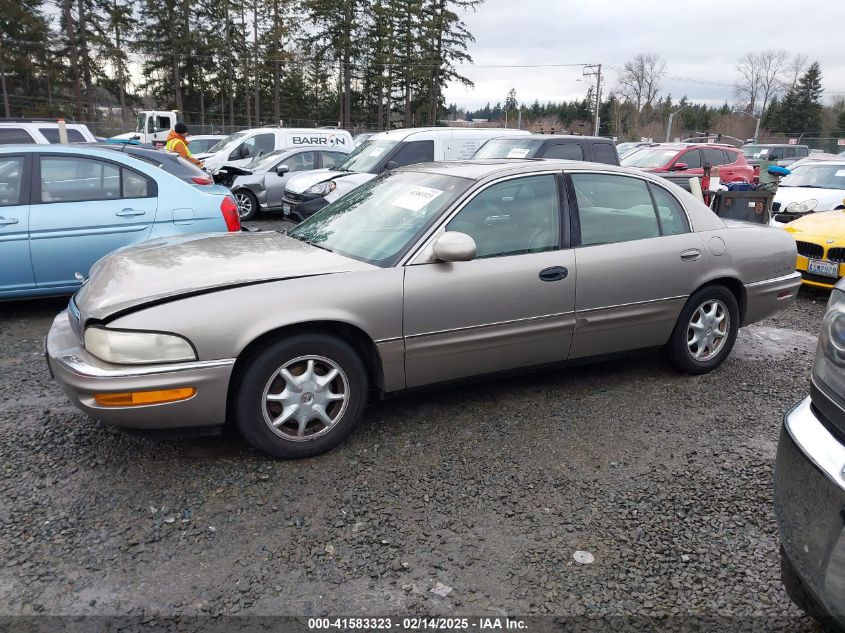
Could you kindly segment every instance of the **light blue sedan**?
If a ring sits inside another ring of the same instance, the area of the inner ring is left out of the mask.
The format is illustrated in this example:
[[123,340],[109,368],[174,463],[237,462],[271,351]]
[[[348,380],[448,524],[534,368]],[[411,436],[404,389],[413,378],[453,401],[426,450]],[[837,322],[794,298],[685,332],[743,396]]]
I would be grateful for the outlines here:
[[127,155],[105,149],[50,145],[8,146],[0,149],[0,299],[71,294],[81,285],[76,273],[86,276],[95,261],[118,248],[155,238],[190,233],[240,231],[236,202],[225,188],[217,186],[192,186],[154,166]]

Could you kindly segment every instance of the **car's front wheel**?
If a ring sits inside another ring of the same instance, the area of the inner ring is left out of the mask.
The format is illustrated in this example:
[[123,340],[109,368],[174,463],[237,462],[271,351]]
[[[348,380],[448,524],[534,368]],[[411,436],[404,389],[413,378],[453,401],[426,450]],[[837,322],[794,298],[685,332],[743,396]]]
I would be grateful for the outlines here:
[[251,219],[257,214],[258,208],[258,204],[256,196],[250,191],[245,189],[241,189],[234,192],[234,196],[237,203],[239,217],[241,221]]
[[355,350],[339,338],[326,334],[297,334],[281,339],[248,358],[239,373],[235,387],[233,410],[236,425],[244,438],[253,446],[275,457],[291,459],[314,456],[334,448],[354,430],[367,401],[368,381],[366,368]]
[[670,339],[666,345],[665,351],[670,364],[678,371],[690,374],[703,374],[713,370],[723,362],[734,346],[739,326],[739,310],[737,301],[732,292],[723,286],[716,284],[699,289],[690,297],[681,312]]

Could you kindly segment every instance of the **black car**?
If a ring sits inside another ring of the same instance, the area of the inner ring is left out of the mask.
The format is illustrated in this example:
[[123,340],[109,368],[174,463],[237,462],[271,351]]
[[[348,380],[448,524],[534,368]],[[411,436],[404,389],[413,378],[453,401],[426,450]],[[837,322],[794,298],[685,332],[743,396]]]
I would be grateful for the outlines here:
[[507,136],[490,139],[475,152],[473,159],[502,158],[541,158],[574,160],[619,165],[619,157],[615,146],[610,138],[570,135],[552,135],[534,134],[529,136]]
[[183,158],[177,153],[155,148],[150,144],[142,144],[130,142],[107,142],[88,145],[93,147],[109,149],[125,153],[145,162],[156,166],[190,184],[199,185],[210,185],[214,184],[210,175],[198,167]]
[[774,491],[775,509],[781,540],[781,564],[782,578],[788,594],[796,604],[832,631],[845,631],[845,280],[832,291],[826,314],[821,324],[817,352],[810,385],[810,395],[785,415],[776,458]]

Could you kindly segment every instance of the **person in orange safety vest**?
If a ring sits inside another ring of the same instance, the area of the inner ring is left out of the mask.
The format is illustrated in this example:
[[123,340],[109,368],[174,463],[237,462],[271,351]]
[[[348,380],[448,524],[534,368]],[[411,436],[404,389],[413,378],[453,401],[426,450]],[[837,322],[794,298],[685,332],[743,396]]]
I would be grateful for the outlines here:
[[192,157],[187,144],[188,129],[184,122],[179,121],[170,132],[168,136],[165,148],[170,151],[175,152],[198,167],[202,167],[202,162]]

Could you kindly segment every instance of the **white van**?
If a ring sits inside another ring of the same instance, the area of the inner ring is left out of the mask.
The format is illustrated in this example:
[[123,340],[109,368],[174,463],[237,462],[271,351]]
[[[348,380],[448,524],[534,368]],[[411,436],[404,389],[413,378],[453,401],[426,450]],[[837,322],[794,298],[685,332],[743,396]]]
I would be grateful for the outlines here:
[[509,135],[529,135],[529,131],[497,128],[465,128],[432,127],[428,128],[409,128],[378,133],[368,138],[347,156],[346,160],[332,168],[313,170],[293,177],[287,182],[282,202],[284,214],[304,219],[356,187],[370,180],[383,171],[421,162],[459,160],[469,159],[482,144],[491,139]]
[[224,165],[238,167],[244,166],[255,158],[260,157],[274,151],[293,149],[304,147],[335,148],[350,148],[354,146],[351,135],[346,130],[305,128],[258,128],[234,133],[226,137],[209,149],[207,153],[193,155],[203,162],[206,170],[214,174]]

